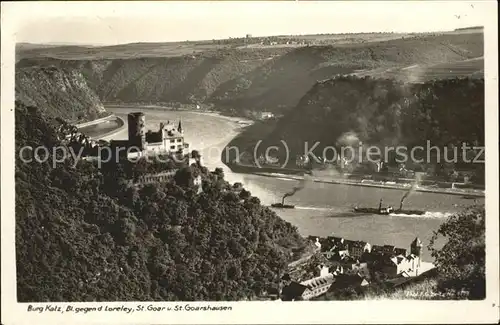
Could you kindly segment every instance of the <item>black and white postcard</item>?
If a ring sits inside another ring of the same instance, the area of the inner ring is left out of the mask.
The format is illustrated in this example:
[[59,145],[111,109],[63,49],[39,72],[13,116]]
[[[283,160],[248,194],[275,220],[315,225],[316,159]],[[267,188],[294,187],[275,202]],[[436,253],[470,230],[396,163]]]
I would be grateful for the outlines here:
[[2,2],[1,122],[2,324],[101,324],[414,323],[495,323],[499,321],[498,98],[497,3],[492,1],[291,1],[69,2]]

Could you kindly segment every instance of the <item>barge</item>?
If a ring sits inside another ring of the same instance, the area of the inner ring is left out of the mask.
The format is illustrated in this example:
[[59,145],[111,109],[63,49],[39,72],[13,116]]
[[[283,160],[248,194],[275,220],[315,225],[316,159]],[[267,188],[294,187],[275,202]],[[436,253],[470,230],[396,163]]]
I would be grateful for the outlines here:
[[420,210],[406,210],[402,208],[402,201],[400,207],[396,210],[392,207],[390,206],[386,208],[382,208],[382,198],[379,203],[379,207],[378,208],[374,208],[354,207],[353,212],[357,213],[372,214],[385,215],[396,214],[417,215],[421,215],[425,214],[426,211]]

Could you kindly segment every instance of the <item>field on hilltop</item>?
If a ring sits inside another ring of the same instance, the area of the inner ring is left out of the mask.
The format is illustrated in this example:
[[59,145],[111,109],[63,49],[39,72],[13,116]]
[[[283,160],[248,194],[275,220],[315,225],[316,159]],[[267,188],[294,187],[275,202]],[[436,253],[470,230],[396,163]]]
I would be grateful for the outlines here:
[[401,71],[402,77],[414,82],[423,82],[431,80],[454,78],[455,77],[461,77],[484,78],[484,57],[470,59],[456,62],[438,64],[425,67],[415,66]]
[[[38,69],[42,66],[52,66],[59,69],[76,70],[83,75],[88,86],[93,89],[103,103],[126,103],[174,105],[179,104],[208,104],[227,114],[243,116],[250,116],[252,112],[271,111],[280,115],[297,105],[302,97],[320,80],[330,79],[340,75],[352,74],[396,79],[413,82],[435,78],[449,78],[462,75],[482,77],[483,35],[480,31],[475,33],[465,32],[414,34],[397,34],[383,33],[301,36],[277,36],[262,38],[245,38],[192,42],[164,43],[140,43],[100,47],[65,46],[33,49],[18,52],[19,61],[16,68],[21,71],[27,68]],[[15,81],[22,100],[23,79]],[[46,96],[52,96],[55,91],[65,91],[52,89]]]
[[349,45],[388,41],[392,40],[428,37],[437,37],[451,35],[462,35],[470,33],[482,33],[482,29],[465,29],[445,32],[425,33],[351,33],[329,34],[299,35],[286,35],[251,37],[192,41],[166,42],[143,42],[113,45],[108,46],[71,45],[18,43],[16,47],[16,53],[18,60],[26,58],[48,57],[62,59],[90,60],[95,59],[124,59],[142,57],[166,57],[188,55],[235,48],[242,49],[246,48],[258,49],[286,47],[293,48],[303,46],[326,45]]
[[174,42],[132,43],[98,47],[94,46],[62,45],[64,46],[22,43],[18,44],[16,53],[19,59],[27,58],[48,57],[60,59],[76,59],[81,60],[104,59],[125,59],[141,57],[167,57],[189,55],[227,49],[257,49],[292,48],[310,45],[318,45],[347,44],[362,43],[368,41],[384,41],[392,39],[398,39],[409,34],[379,33],[367,33],[363,34],[340,34],[276,36],[263,37],[235,38],[216,40]]

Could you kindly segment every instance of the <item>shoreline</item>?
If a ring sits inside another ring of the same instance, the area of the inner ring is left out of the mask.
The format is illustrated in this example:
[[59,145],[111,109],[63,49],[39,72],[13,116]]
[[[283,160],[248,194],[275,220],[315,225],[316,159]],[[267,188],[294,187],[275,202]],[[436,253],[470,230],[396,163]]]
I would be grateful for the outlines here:
[[121,125],[116,128],[116,129],[94,137],[94,139],[99,140],[104,140],[104,138],[107,138],[115,135],[121,132],[125,129],[125,121],[120,117],[115,115],[116,121]]
[[113,118],[117,118],[116,117],[114,114],[110,114],[110,115],[103,117],[90,121],[85,122],[76,124],[74,124],[75,127],[79,129],[94,125],[102,123],[107,121]]
[[112,121],[115,121],[118,125],[115,129],[102,133],[97,133],[96,135],[90,136],[93,140],[104,140],[104,138],[107,138],[112,136],[121,132],[125,129],[126,124],[124,120],[120,117],[114,114],[111,115],[107,117],[88,122],[90,124],[87,124],[83,126],[77,126],[78,130],[80,130],[83,128],[91,126],[98,126],[98,125]]
[[[256,122],[243,117],[225,116],[216,111],[207,111],[192,109],[186,109],[174,110],[168,107],[156,105],[116,104],[108,104],[107,107],[126,108],[134,108],[148,110],[186,112],[215,117],[217,117],[234,124],[234,131],[236,134],[227,143],[224,147],[228,144],[241,133],[241,129],[247,126],[240,125],[239,122],[250,123]],[[350,186],[371,187],[396,190],[408,190],[412,184],[400,184],[402,185],[378,183],[374,181],[366,182],[362,180],[330,179],[313,178],[312,181],[318,183],[346,185]],[[298,175],[298,170],[294,173],[280,173],[274,170],[264,171],[259,171],[251,170],[252,167],[242,165],[226,164],[221,159],[219,163],[229,168],[233,173],[238,174],[258,175],[264,177],[279,178],[293,180],[300,180],[304,178]],[[485,197],[485,192],[477,190],[457,189],[445,188],[447,189],[437,189],[426,187],[418,186],[414,191],[419,192],[432,193],[457,196],[469,196],[480,199]],[[110,132],[94,137],[98,139],[108,138],[122,131],[125,126],[125,121],[113,113],[113,114],[122,125],[118,128]],[[249,169],[241,172],[235,169]],[[111,117],[105,117],[106,120]]]
[[[400,185],[379,183],[372,181],[363,182],[363,180],[330,179],[329,180],[312,177],[311,181],[316,183],[333,184],[346,185],[350,186],[371,187],[396,190],[407,190],[412,187],[410,183]],[[476,198],[484,198],[485,195],[484,191],[462,189],[453,189],[449,188],[443,189],[436,189],[420,186],[415,187],[415,192],[421,192],[441,194],[465,196],[472,196]],[[236,171],[232,169],[233,165],[226,165],[233,173],[258,175],[263,177],[287,179],[290,180],[303,180],[305,177],[292,174],[280,174],[280,173],[252,171],[250,170],[243,172]]]
[[[180,110],[176,112],[188,112],[195,113],[199,115],[206,115],[220,118],[232,125],[233,130],[231,131],[231,135],[228,137],[219,138],[221,141],[220,145],[224,147],[233,139],[241,133],[241,127],[237,122],[245,119],[241,118],[224,116],[214,112],[187,110]],[[297,175],[272,175],[268,173],[248,172],[243,173],[235,172],[220,159],[216,162],[213,162],[212,166],[224,166],[231,170],[236,175],[253,175],[251,174],[267,177],[284,178],[288,178],[296,180],[301,178]],[[289,263],[293,265],[301,260],[308,259],[304,256],[299,256],[298,258],[289,260]],[[135,107],[138,109],[149,110],[153,111],[155,110],[168,112],[168,110],[151,108],[142,106],[144,107]],[[365,184],[346,184],[344,185],[358,186],[373,187],[377,184]],[[124,128],[123,127],[106,134],[108,137],[115,133],[119,132]],[[274,211],[282,220],[286,220],[279,211]],[[445,193],[442,194],[463,195],[466,193]],[[307,239],[307,234],[301,234],[301,238]],[[325,181],[325,183],[339,183],[341,182],[329,181],[331,182]],[[126,111],[127,106],[120,106]],[[377,186],[381,188],[387,188],[387,186]],[[406,190],[401,188],[395,188],[399,190]],[[133,109],[132,105],[127,107]],[[314,180],[320,182],[322,180]],[[104,137],[102,134],[100,137]],[[298,227],[295,223],[294,225]]]
[[247,123],[253,123],[256,122],[246,117],[242,117],[223,115],[221,112],[214,110],[199,109],[187,108],[173,109],[172,107],[159,105],[152,105],[130,104],[116,104],[110,103],[105,105],[105,107],[118,108],[132,108],[153,110],[162,111],[183,112],[187,112],[211,116],[219,117],[223,119],[237,123],[241,121]]
[[[411,188],[411,184],[407,184],[399,186],[395,185],[386,184],[382,184],[373,182],[364,183],[361,181],[354,181],[335,179],[331,180],[312,179],[312,181],[317,183],[334,184],[354,186],[367,187],[372,187],[385,189],[400,190],[407,190]],[[473,196],[479,198],[483,198],[485,197],[484,193],[471,192],[464,190],[465,191],[455,190],[447,190],[445,189],[439,190],[416,186],[415,191],[418,192],[423,192],[440,194],[457,195],[468,195]],[[296,180],[300,180],[304,178],[299,177],[295,177],[287,175],[273,175],[264,173],[260,173],[256,172],[254,174],[266,177],[285,178]]]

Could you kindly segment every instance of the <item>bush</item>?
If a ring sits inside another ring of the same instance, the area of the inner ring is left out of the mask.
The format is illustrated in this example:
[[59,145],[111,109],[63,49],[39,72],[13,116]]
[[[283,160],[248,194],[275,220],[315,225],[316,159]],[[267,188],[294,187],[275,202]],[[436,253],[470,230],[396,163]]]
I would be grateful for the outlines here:
[[[474,206],[461,213],[452,216],[443,224],[439,228],[434,234],[431,240],[429,247],[440,275],[438,283],[438,287],[440,291],[453,294],[456,298],[460,298],[464,297],[476,300],[485,298],[485,210],[484,206]],[[436,241],[440,238],[447,240],[442,248],[437,248]]]

